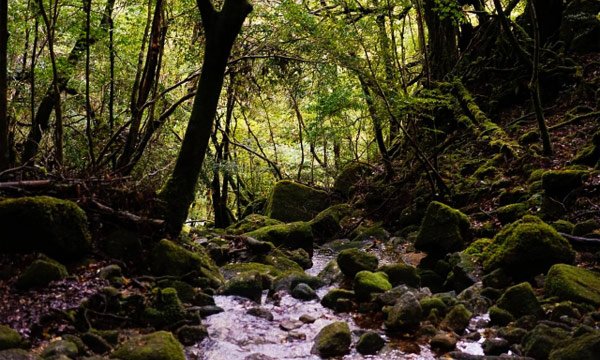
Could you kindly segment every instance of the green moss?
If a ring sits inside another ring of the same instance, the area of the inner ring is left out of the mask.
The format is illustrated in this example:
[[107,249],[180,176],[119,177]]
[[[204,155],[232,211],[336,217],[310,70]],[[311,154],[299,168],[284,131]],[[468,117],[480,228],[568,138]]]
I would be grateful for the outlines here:
[[550,327],[544,324],[539,324],[523,338],[523,347],[525,355],[537,359],[547,359],[552,349],[569,336],[568,332],[560,328]]
[[16,285],[18,288],[27,289],[34,287],[42,287],[48,285],[50,282],[60,280],[69,275],[65,267],[61,264],[53,260],[47,258],[45,259],[35,260],[21,275],[18,279]]
[[62,358],[66,357],[68,358],[75,357],[79,354],[79,350],[76,344],[70,341],[64,340],[57,340],[48,344],[48,346],[43,350],[41,354],[42,358]]
[[423,298],[419,301],[423,312],[424,317],[428,317],[432,310],[435,310],[437,314],[445,315],[448,309],[448,307],[439,297],[432,296]]
[[576,224],[573,229],[573,235],[578,236],[584,236],[593,233],[595,230],[600,229],[600,223],[594,219],[588,219],[590,220],[583,221]]
[[527,181],[529,184],[539,181],[541,182],[543,174],[547,171],[544,169],[536,169],[531,172]]
[[323,240],[327,240],[332,238],[342,230],[340,224],[343,218],[350,215],[352,211],[351,205],[345,204],[338,204],[328,208],[319,213],[310,223],[311,229],[316,239]]
[[238,276],[233,278],[226,282],[224,286],[221,289],[221,293],[225,295],[231,295],[244,297],[259,303],[261,302],[262,292],[264,285],[263,279],[259,273],[243,273]]
[[362,163],[353,163],[346,165],[340,173],[336,178],[333,187],[334,191],[346,197],[351,196],[354,185],[364,176],[370,173],[371,169],[369,165]]
[[144,314],[145,319],[155,328],[162,328],[182,320],[185,316],[185,312],[177,294],[177,291],[173,288],[167,288],[163,289],[155,289],[154,294],[154,299],[151,307],[146,308]]
[[314,289],[317,289],[325,285],[323,281],[317,277],[309,275],[303,272],[293,272],[291,273],[287,273],[278,277],[273,280],[273,284],[271,288],[272,292],[277,292],[283,290],[288,292],[295,288],[299,284],[303,283],[309,286]]
[[183,281],[177,280],[170,280],[162,280],[157,283],[157,286],[163,289],[172,288],[176,290],[178,298],[182,301],[188,303],[192,302],[196,294],[194,287],[187,283]]
[[517,319],[523,316],[530,315],[540,317],[543,312],[540,304],[535,295],[531,286],[528,282],[524,282],[507,289],[497,302],[498,307],[507,311]]
[[542,186],[548,196],[556,197],[560,200],[574,190],[582,186],[584,178],[589,174],[587,171],[573,170],[551,170],[544,173],[542,177]]
[[5,325],[0,325],[0,350],[10,349],[14,348],[18,348],[22,346],[23,342],[22,338],[18,332]]
[[295,249],[302,248],[312,255],[313,247],[313,237],[311,228],[309,223],[305,222],[296,222],[292,223],[268,226],[245,234],[245,235],[261,241],[265,241],[273,243],[277,247],[281,246],[290,249]]
[[355,276],[353,283],[353,288],[356,295],[359,300],[368,300],[371,294],[378,293],[382,293],[391,289],[393,287],[388,280],[387,274],[381,272],[359,271]]
[[306,250],[302,249],[297,249],[293,250],[287,250],[282,253],[290,260],[294,262],[299,265],[303,269],[310,269],[313,265],[310,255]]
[[554,222],[550,225],[558,232],[560,232],[568,234],[572,234],[575,225],[569,221],[560,219]]
[[569,341],[559,348],[551,352],[549,358],[551,360],[597,360],[600,353],[600,332],[593,332]]
[[546,296],[555,296],[562,300],[568,300],[576,302],[581,302],[591,304],[596,306],[600,306],[600,274],[577,267],[564,264],[557,264],[552,267],[548,273],[545,284],[545,292]]
[[321,303],[325,307],[332,309],[337,310],[336,305],[339,299],[354,299],[355,295],[353,291],[342,289],[332,289],[322,298]]
[[482,238],[475,241],[470,244],[470,245],[462,252],[467,255],[472,256],[477,260],[479,260],[483,258],[486,248],[492,244],[494,240],[486,238]]
[[496,176],[497,170],[498,172],[497,167],[494,166],[487,163],[484,164],[477,169],[473,175],[475,177],[478,179],[494,178]]
[[422,251],[432,254],[444,255],[448,253],[462,249],[465,241],[470,237],[470,223],[468,217],[459,211],[439,202],[434,201],[430,203],[428,207],[415,242],[415,248]]
[[314,218],[318,213],[327,208],[329,201],[329,197],[326,192],[319,190],[300,184],[290,181],[284,180],[276,183],[273,188],[267,204],[265,216],[285,222],[309,221]]
[[369,331],[360,336],[356,346],[356,350],[363,355],[373,355],[377,353],[385,344],[385,340],[378,334],[375,332]]
[[281,275],[282,271],[278,269],[273,266],[260,263],[251,262],[249,263],[242,263],[228,264],[220,268],[225,279],[229,280],[244,273],[253,272],[259,273],[262,276],[267,276],[276,277]]
[[303,272],[303,268],[296,262],[287,257],[284,253],[277,249],[274,249],[271,253],[264,256],[260,256],[255,258],[256,261],[272,266],[276,269],[282,273]]
[[138,336],[131,339],[118,346],[111,355],[112,358],[118,358],[124,360],[185,360],[185,357],[182,345],[178,342],[170,332],[162,331],[149,334]]
[[401,263],[396,263],[382,266],[377,270],[387,274],[389,281],[394,287],[400,285],[404,284],[411,287],[418,288],[420,285],[420,277],[417,271],[416,267],[407,264]]
[[570,263],[574,260],[575,254],[570,244],[550,226],[534,216],[527,216],[520,220],[503,228],[496,236],[493,243],[486,250],[484,269],[487,273],[498,268],[503,268],[508,274],[517,278],[526,278],[547,271],[554,263]]
[[241,220],[237,223],[230,226],[226,229],[228,233],[238,235],[246,233],[268,226],[282,224],[282,222],[278,220],[272,219],[263,215],[251,214]]
[[90,243],[90,235],[87,224],[87,218],[83,210],[73,202],[45,196],[0,200],[0,227],[4,234],[0,240],[0,252],[19,253],[41,252],[56,259],[68,261],[80,259],[88,253],[91,248]]
[[451,309],[445,317],[442,322],[442,326],[447,329],[451,330],[459,334],[463,332],[469,324],[470,320],[473,315],[464,305],[458,304]]
[[515,203],[517,204],[512,204],[501,207],[495,210],[499,221],[503,224],[511,223],[521,218],[529,212],[529,205],[525,203]]
[[354,278],[357,273],[364,270],[371,271],[376,271],[378,264],[378,260],[376,256],[360,250],[353,248],[351,249],[342,250],[337,257],[337,263],[343,274],[350,278]]
[[493,306],[488,309],[490,320],[490,325],[495,326],[505,326],[514,321],[515,319],[513,315],[509,312],[497,306]]
[[322,328],[316,337],[313,351],[322,357],[325,358],[348,354],[351,342],[351,333],[348,324],[344,322],[335,322]]

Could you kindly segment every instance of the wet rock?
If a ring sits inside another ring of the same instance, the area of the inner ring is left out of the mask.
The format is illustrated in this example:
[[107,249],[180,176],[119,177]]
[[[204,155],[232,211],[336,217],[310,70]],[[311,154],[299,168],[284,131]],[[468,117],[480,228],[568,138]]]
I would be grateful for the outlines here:
[[203,318],[223,312],[224,312],[224,309],[218,306],[212,305],[206,305],[204,306],[196,307],[194,310],[198,312],[199,315]]
[[370,331],[361,335],[356,346],[356,350],[363,355],[373,355],[383,348],[385,344],[385,340],[378,334],[374,332]]
[[282,224],[282,222],[278,220],[270,218],[267,216],[256,214],[250,214],[235,224],[232,225],[227,228],[227,233],[236,235],[240,235],[246,233],[268,226]]
[[119,345],[111,355],[111,357],[118,358],[124,360],[186,360],[182,346],[171,333],[164,331],[160,331],[144,335],[136,336]]
[[352,211],[352,207],[347,204],[339,204],[328,208],[319,213],[310,223],[314,236],[320,242],[331,239],[342,230],[340,223],[343,219],[345,217],[350,215]]
[[434,201],[429,204],[415,243],[415,248],[428,253],[442,256],[448,253],[461,250],[464,246],[465,241],[470,238],[470,223],[468,217],[459,211],[439,202]]
[[351,249],[342,250],[337,257],[337,263],[343,274],[350,278],[354,278],[357,273],[364,270],[373,272],[377,269],[378,263],[378,258],[374,255],[358,249],[353,248]]
[[406,285],[410,287],[417,288],[420,286],[421,280],[416,268],[416,267],[406,264],[402,263],[393,264],[385,265],[381,266],[378,270],[379,272],[383,272],[387,274],[389,282],[395,287],[401,285]]
[[596,306],[600,306],[600,274],[577,267],[564,264],[557,264],[552,267],[548,273],[545,285],[545,292],[546,296],[555,296],[562,300],[568,300],[576,302],[582,302]]
[[274,317],[272,313],[268,310],[264,308],[260,307],[255,307],[248,309],[247,314],[261,318],[262,318],[268,321],[273,321]]
[[205,326],[201,325],[185,325],[178,328],[176,332],[177,338],[181,344],[187,346],[191,346],[200,342],[208,336],[208,332]]
[[62,340],[58,340],[50,343],[41,353],[41,357],[46,358],[54,357],[59,356],[66,356],[72,358],[76,357],[79,353],[79,350],[76,344],[70,341]]
[[506,340],[511,344],[517,344],[522,342],[522,340],[527,333],[527,330],[521,328],[515,327],[505,327],[498,330],[498,336]]
[[65,267],[61,264],[49,258],[45,258],[36,260],[20,275],[16,283],[16,286],[21,289],[27,289],[35,287],[42,287],[46,286],[51,282],[60,280],[69,275]]
[[294,320],[283,320],[279,325],[280,328],[285,331],[291,331],[299,328],[303,326],[304,323],[302,321]]
[[580,311],[574,306],[574,304],[569,301],[565,301],[556,305],[552,310],[551,316],[550,320],[555,321],[560,321],[564,317],[575,319],[580,319],[581,315]]
[[423,297],[429,295],[416,289],[410,288],[405,285],[399,285],[385,292],[378,295],[377,298],[378,302],[384,305],[393,306],[396,302],[403,294],[407,292],[411,292],[419,299]]
[[312,352],[317,354],[324,358],[344,355],[348,353],[351,342],[351,333],[348,324],[344,322],[335,322],[322,328],[315,338]]
[[299,340],[306,340],[306,334],[301,332],[292,330],[288,332],[287,337],[288,341]]
[[292,297],[296,298],[296,299],[308,301],[310,300],[317,299],[318,297],[315,291],[308,285],[304,283],[300,283],[294,287],[292,291]]
[[263,285],[263,280],[259,273],[244,273],[230,280],[225,284],[221,290],[221,293],[225,295],[233,295],[247,298],[255,302],[260,303],[261,301]]
[[215,305],[214,297],[200,290],[194,290],[194,295],[190,303],[195,306],[200,306]]
[[316,320],[316,318],[310,315],[306,314],[305,314],[301,316],[300,315],[299,320],[306,324],[311,324],[315,322]]
[[0,360],[38,360],[42,359],[38,356],[21,349],[7,349],[9,350],[4,350],[0,351]]
[[244,360],[279,360],[267,355],[259,353],[255,353],[245,357]]
[[587,334],[570,341],[559,348],[552,351],[549,356],[550,360],[597,360],[600,356],[600,332],[596,332]]
[[550,327],[543,324],[539,324],[523,338],[523,347],[525,355],[538,359],[547,359],[552,349],[563,340],[567,339],[569,335],[567,331],[559,328]]
[[516,318],[519,318],[526,315],[532,315],[538,317],[542,315],[543,311],[536,297],[530,284],[526,282],[508,288],[500,298],[496,304],[498,307],[507,311]]
[[289,250],[284,251],[284,255],[288,257],[291,260],[298,264],[304,270],[312,268],[313,264],[310,254],[306,250],[299,248],[301,249]]
[[512,283],[512,279],[502,268],[498,268],[489,273],[482,277],[482,282],[483,286],[498,289],[503,289],[507,287]]
[[338,302],[345,299],[348,300],[354,299],[355,295],[353,291],[342,289],[331,289],[321,300],[321,304],[325,307],[335,310],[339,309],[338,308]]
[[433,337],[430,341],[430,346],[435,350],[444,353],[454,350],[458,341],[457,335],[450,333],[439,333]]
[[415,329],[419,326],[422,316],[422,309],[418,300],[412,292],[407,292],[401,296],[393,307],[388,312],[385,324],[388,330],[393,331],[402,331]]
[[162,328],[182,320],[185,318],[185,311],[177,295],[177,291],[172,288],[167,288],[163,289],[157,289],[152,305],[145,309],[144,314],[146,321],[156,328]]
[[423,298],[419,301],[425,317],[429,316],[429,315],[434,309],[437,315],[444,316],[447,312],[448,306],[438,297],[432,296]]
[[303,249],[312,255],[313,247],[313,240],[314,240],[310,224],[306,222],[299,221],[297,222],[275,225],[264,227],[248,233],[244,234],[249,237],[254,238],[260,241],[270,242],[277,247],[282,247],[288,249]]
[[344,275],[341,271],[337,263],[337,259],[332,259],[318,275],[317,277],[326,285],[332,285],[340,282],[344,280]]
[[99,277],[105,279],[111,279],[115,277],[121,277],[122,275],[122,271],[121,267],[115,264],[111,264],[100,269],[98,272]]
[[498,307],[499,306],[493,306],[489,308],[490,325],[505,326],[514,321],[515,319],[513,315],[508,311]]
[[103,338],[100,335],[88,332],[81,335],[81,339],[84,344],[93,352],[99,354],[103,354],[108,352],[112,350],[112,346]]
[[494,338],[495,339],[489,338],[483,342],[482,347],[485,355],[500,355],[504,353],[508,353],[510,349],[510,345],[508,341],[504,339]]
[[418,272],[421,279],[421,286],[429,288],[433,293],[437,293],[443,290],[444,279],[436,272],[430,269],[426,269],[418,268]]
[[329,197],[327,193],[301,184],[286,180],[276,182],[269,197],[266,207],[265,216],[285,222],[308,221],[312,219],[320,212],[327,208],[329,204]]
[[4,325],[0,325],[0,350],[10,349],[15,348],[20,348],[23,344],[23,339],[20,334],[16,331],[9,327]]
[[303,272],[299,273],[294,272],[290,274],[286,274],[279,276],[274,280],[270,290],[271,290],[271,293],[276,293],[280,291],[290,292],[291,293],[295,287],[302,283],[308,285],[312,289],[317,289],[323,286],[324,284],[320,278],[309,275]]
[[463,333],[469,324],[472,314],[464,305],[460,304],[453,307],[448,313],[442,322],[442,327],[453,331],[459,334]]
[[[193,303],[196,296],[196,291],[194,287],[187,283],[183,281],[177,280],[162,280],[157,283],[157,286],[163,289],[166,288],[174,288],[177,292],[178,297],[182,302],[189,303]],[[200,297],[198,295],[198,300]]]
[[389,282],[386,274],[382,272],[375,273],[368,271],[361,271],[356,274],[354,279],[353,286],[354,291],[356,295],[358,300],[366,300],[370,299],[371,294],[382,293],[392,289],[392,286]]

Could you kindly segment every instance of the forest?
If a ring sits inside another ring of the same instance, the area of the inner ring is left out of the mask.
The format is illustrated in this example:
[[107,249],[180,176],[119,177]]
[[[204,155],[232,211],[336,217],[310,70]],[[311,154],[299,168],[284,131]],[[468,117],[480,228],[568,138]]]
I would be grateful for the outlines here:
[[248,360],[313,359],[600,360],[600,0],[0,0],[0,360]]

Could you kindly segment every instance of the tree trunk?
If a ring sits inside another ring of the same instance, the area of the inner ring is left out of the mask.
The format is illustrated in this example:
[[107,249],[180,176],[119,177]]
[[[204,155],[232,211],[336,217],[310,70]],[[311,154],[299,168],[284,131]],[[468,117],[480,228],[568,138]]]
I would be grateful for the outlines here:
[[10,165],[9,125],[9,121],[7,109],[7,56],[8,30],[7,26],[8,18],[8,0],[0,0],[0,171],[7,169]]
[[441,19],[435,8],[436,4],[436,0],[424,0],[424,17],[428,30],[428,49],[430,70],[431,80],[436,81],[442,80],[455,66],[458,58],[457,28],[451,18]]
[[172,174],[160,195],[165,203],[166,232],[173,237],[178,235],[187,216],[189,207],[193,201],[197,182],[207,149],[221,91],[228,59],[234,42],[247,16],[252,11],[252,6],[245,0],[225,0],[221,11],[217,11],[209,0],[197,0],[206,36],[204,59],[200,78],[189,122],[177,160]]
[[[543,45],[552,40],[556,40],[558,35],[562,20],[563,4],[563,0],[529,0],[527,6],[527,13],[528,19],[532,19],[532,5],[535,6],[536,15],[540,39],[540,45]],[[534,26],[531,27],[532,34],[534,37]]]

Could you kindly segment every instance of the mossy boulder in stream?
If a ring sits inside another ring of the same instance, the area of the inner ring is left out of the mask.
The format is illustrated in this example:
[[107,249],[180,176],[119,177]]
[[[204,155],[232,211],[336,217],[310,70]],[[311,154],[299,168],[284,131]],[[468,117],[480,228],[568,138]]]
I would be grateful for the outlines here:
[[353,288],[358,300],[369,300],[371,294],[380,293],[386,292],[392,288],[392,286],[388,280],[388,276],[384,272],[380,272],[360,271],[355,276],[353,284]]
[[111,355],[111,358],[117,358],[123,360],[186,360],[183,347],[170,332],[160,331],[144,335],[134,337],[119,345]]
[[65,267],[61,264],[49,258],[35,260],[29,267],[28,266],[25,270],[19,277],[16,283],[16,286],[21,289],[28,289],[34,287],[42,287],[48,285],[50,282],[60,280],[69,275]]
[[278,220],[270,218],[266,216],[257,214],[251,214],[234,224],[227,228],[227,232],[231,234],[238,235],[246,233],[268,226],[283,224]]
[[4,325],[0,325],[0,350],[10,349],[15,348],[20,348],[23,344],[23,339],[20,334],[16,331],[9,327]]
[[461,212],[437,201],[434,201],[429,204],[415,242],[415,248],[430,254],[438,255],[442,256],[448,253],[461,250],[464,246],[466,241],[470,238],[470,223],[468,217]]
[[247,298],[261,304],[261,300],[264,282],[262,276],[258,273],[254,273],[244,273],[231,279],[225,284],[221,290],[221,293],[225,295],[233,295]]
[[386,273],[389,281],[394,287],[400,285],[406,285],[410,287],[417,288],[420,286],[421,279],[418,273],[417,268],[411,265],[402,263],[397,263],[395,264],[390,264],[381,266],[378,271]]
[[267,203],[265,215],[271,218],[285,222],[309,221],[314,218],[317,214],[325,209],[329,206],[329,195],[324,191],[316,189],[292,181],[284,180],[276,183],[273,188]]
[[322,306],[338,311],[340,311],[339,301],[342,300],[344,304],[347,301],[355,298],[355,292],[343,289],[332,289],[322,298],[321,303]]
[[556,230],[535,216],[525,216],[524,218],[505,227],[495,236],[493,243],[486,248],[486,258],[484,262],[484,271],[489,272],[501,268],[512,277],[524,279],[547,271],[555,263],[572,263],[575,257],[575,253],[568,241],[558,234]]
[[423,313],[420,303],[412,292],[406,292],[399,298],[394,306],[387,311],[387,318],[385,322],[386,328],[390,331],[410,331],[416,329],[420,324]]
[[40,252],[57,259],[67,261],[77,260],[85,256],[91,248],[90,237],[87,222],[87,218],[83,210],[73,202],[46,196],[39,196],[0,200],[0,228],[4,234],[0,238],[0,253],[23,253]]
[[155,289],[154,300],[151,307],[145,309],[144,317],[153,327],[158,328],[166,327],[184,319],[185,315],[184,309],[177,294],[177,291],[173,288],[166,288],[164,289]]
[[473,315],[464,305],[458,304],[451,309],[446,316],[442,322],[442,327],[446,328],[459,334],[463,333],[469,324],[470,320]]
[[561,328],[549,326],[545,324],[539,324],[524,337],[522,342],[524,354],[535,359],[548,359],[550,353],[556,346],[569,337],[569,333],[565,330]]
[[536,297],[530,284],[526,282],[523,282],[507,289],[497,302],[498,307],[507,311],[517,319],[523,316],[530,315],[540,317],[543,313],[541,305]]
[[567,300],[590,304],[596,306],[600,306],[600,274],[592,271],[564,264],[557,264],[552,267],[548,273],[545,284],[545,295],[548,297],[555,296],[562,300]]
[[351,215],[352,210],[351,206],[347,204],[339,204],[329,207],[321,212],[312,220],[310,222],[313,234],[317,240],[327,240],[331,239],[336,235],[340,233],[342,229],[340,223],[344,217]]
[[324,358],[346,355],[349,351],[351,340],[351,333],[348,324],[344,322],[335,322],[322,328],[315,338],[312,352],[317,354]]
[[570,341],[562,346],[552,351],[549,357],[550,360],[596,360],[600,358],[600,332],[596,331],[579,337]]
[[245,235],[261,241],[269,242],[278,247],[279,246],[290,249],[304,249],[311,255],[313,251],[313,234],[309,223],[300,221],[291,223],[267,226],[245,234]]
[[374,272],[378,266],[378,260],[376,256],[355,248],[350,249],[342,250],[337,257],[337,263],[343,274],[350,278],[354,278],[357,273],[364,270]]
[[383,348],[385,344],[385,340],[378,334],[375,332],[369,331],[361,335],[355,349],[362,355],[373,355]]

